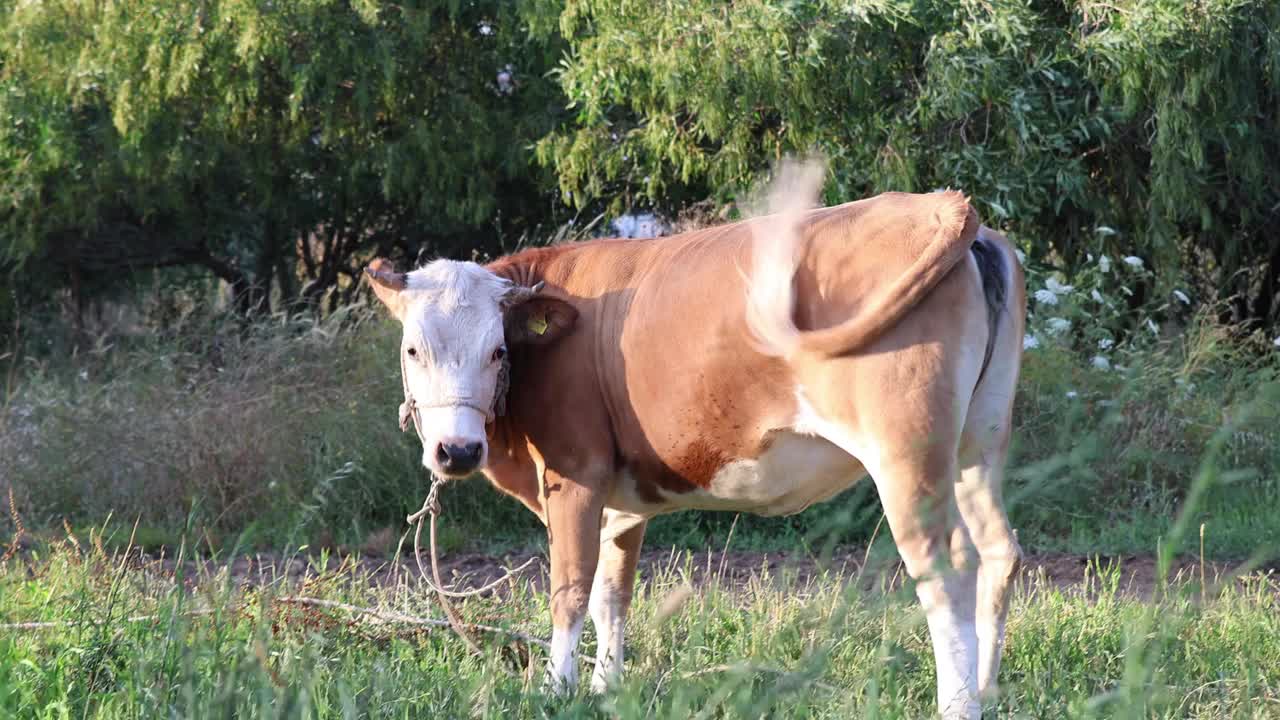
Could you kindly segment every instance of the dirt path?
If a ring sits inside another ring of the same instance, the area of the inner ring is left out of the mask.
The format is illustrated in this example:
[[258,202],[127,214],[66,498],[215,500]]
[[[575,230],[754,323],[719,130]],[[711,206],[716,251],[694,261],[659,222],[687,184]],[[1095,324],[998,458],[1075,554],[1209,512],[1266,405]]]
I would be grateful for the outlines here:
[[[831,572],[870,589],[900,586],[905,575],[896,557],[890,561],[871,560],[864,571],[865,549],[839,549],[825,564],[788,552],[681,552],[649,550],[641,555],[642,582],[670,584],[686,581],[698,588],[716,580],[739,591],[753,583],[783,584],[798,588]],[[1062,554],[1034,554],[1023,559],[1022,584],[1071,592],[1098,593],[1098,568],[1113,568],[1119,575],[1113,580],[1120,594],[1148,599],[1158,586],[1158,568],[1154,556],[1091,557]],[[280,581],[305,582],[321,575],[317,556],[288,559],[278,555],[262,554],[243,556],[231,562],[188,561],[183,569],[190,585],[211,581],[225,568],[239,585],[255,585]],[[502,576],[504,568],[518,567],[533,558],[533,565],[521,575],[521,581],[532,583],[539,591],[546,588],[548,574],[545,553],[518,552],[499,556],[477,553],[453,553],[441,558],[441,576],[461,589],[483,585]],[[379,587],[418,580],[411,553],[405,553],[397,564],[390,558],[330,558],[328,571],[341,567]],[[1168,577],[1179,582],[1198,582],[1202,576],[1209,585],[1220,584],[1238,575],[1236,564],[1209,561],[1202,567],[1198,560],[1183,558],[1174,562]],[[1266,575],[1280,593],[1280,563],[1253,570],[1250,575]],[[178,569],[172,561],[161,561],[168,572]],[[505,585],[496,591],[505,595]]]

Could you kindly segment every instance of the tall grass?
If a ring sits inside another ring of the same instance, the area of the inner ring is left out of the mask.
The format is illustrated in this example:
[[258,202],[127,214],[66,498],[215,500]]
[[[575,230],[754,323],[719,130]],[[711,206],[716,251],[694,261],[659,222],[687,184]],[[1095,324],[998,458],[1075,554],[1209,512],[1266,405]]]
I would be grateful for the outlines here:
[[12,487],[25,514],[35,526],[99,521],[109,513],[157,530],[182,528],[190,519],[209,533],[209,539],[245,530],[265,540],[279,541],[295,531],[312,536],[364,530],[371,518],[390,516],[418,491],[417,452],[395,427],[397,369],[384,350],[391,341],[387,328],[358,307],[321,322],[279,319],[245,329],[230,323],[204,322],[173,338],[152,340],[99,354],[29,359],[22,369],[22,381],[6,402],[0,433],[0,451],[7,460],[2,484]]
[[[125,525],[140,519],[140,544],[176,544],[183,528],[193,526],[205,545],[358,547],[386,551],[426,489],[415,439],[396,428],[399,386],[394,323],[359,305],[322,321],[278,318],[247,328],[199,316],[178,329],[92,352],[27,354],[12,374],[16,378],[0,412],[0,498],[11,487],[28,526],[50,528],[100,522],[109,515]],[[1261,548],[1280,549],[1280,527],[1272,510],[1280,505],[1280,352],[1256,339],[1242,338],[1204,313],[1190,317],[1182,331],[1113,351],[1103,368],[1077,348],[1048,338],[1026,352],[1015,412],[1014,446],[1005,496],[1023,545],[1030,550],[1150,552],[1168,531],[1193,482],[1202,456],[1221,427],[1233,428],[1222,444],[1220,481],[1207,491],[1196,522],[1206,524],[1206,552],[1213,556],[1245,556]],[[866,543],[881,518],[871,483],[862,483],[841,497],[789,518],[736,517],[726,513],[683,513],[656,519],[649,533],[650,545],[697,548],[722,545],[735,521],[738,548],[821,553],[839,543]],[[443,496],[449,511],[442,538],[445,548],[493,549],[541,543],[536,519],[480,481],[450,484]]]

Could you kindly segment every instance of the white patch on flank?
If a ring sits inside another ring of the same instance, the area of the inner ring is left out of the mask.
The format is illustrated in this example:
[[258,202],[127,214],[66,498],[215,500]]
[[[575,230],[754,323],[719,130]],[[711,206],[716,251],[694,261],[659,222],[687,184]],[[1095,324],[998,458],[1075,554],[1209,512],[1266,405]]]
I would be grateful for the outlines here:
[[744,511],[766,516],[774,516],[798,513],[813,504],[830,499],[866,475],[866,470],[850,450],[854,446],[837,427],[821,419],[798,391],[798,413],[791,426],[771,431],[767,449],[757,458],[731,460],[715,474],[706,488],[687,493],[667,495],[671,505],[690,509]]
[[856,460],[826,439],[816,436],[784,431],[775,434],[768,449],[757,460],[741,459],[730,462],[715,474],[703,496],[692,500],[692,506],[708,509],[725,508],[752,512],[767,516],[796,514],[813,504],[827,500],[849,487],[866,473]]
[[601,537],[600,541],[602,545],[614,539],[647,519],[645,514],[606,507],[603,512],[602,521]]
[[569,694],[577,687],[579,675],[575,655],[585,618],[585,614],[569,628],[554,626],[552,634],[549,663],[547,671],[547,684],[551,692],[559,694]]
[[797,404],[797,411],[794,426],[796,431],[826,439],[859,461],[859,478],[866,473],[866,467],[878,461],[879,453],[875,447],[857,438],[845,428],[822,417],[807,399],[803,387],[797,387],[795,393]]

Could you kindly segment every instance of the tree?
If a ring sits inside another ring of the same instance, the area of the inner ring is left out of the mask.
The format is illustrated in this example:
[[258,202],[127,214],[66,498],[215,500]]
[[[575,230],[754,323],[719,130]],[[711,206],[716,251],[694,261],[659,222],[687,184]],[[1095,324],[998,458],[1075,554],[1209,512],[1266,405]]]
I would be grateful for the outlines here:
[[124,0],[112,3],[67,0],[49,3],[0,2],[0,168],[0,260],[12,267],[45,267],[69,284],[111,285],[128,269],[198,264],[231,284],[242,311],[270,309],[271,297],[317,303],[340,287],[349,296],[362,257],[376,253],[458,252],[489,248],[550,218],[557,207],[544,190],[546,173],[531,164],[527,146],[552,128],[565,104],[556,86],[542,77],[560,51],[556,39],[531,39],[510,2],[346,2],[335,0],[277,3],[242,0]]
[[987,221],[1014,233],[1036,261],[1071,269],[1098,252],[1142,255],[1152,261],[1167,285],[1197,272],[1204,297],[1237,296],[1237,318],[1276,322],[1280,275],[1280,236],[1272,231],[1280,206],[1280,5],[1269,0],[1139,0],[1121,5],[1029,3],[1022,0],[846,0],[638,3],[566,0],[557,26],[571,50],[558,75],[577,116],[539,142],[539,159],[556,170],[562,195],[571,203],[649,204],[668,209],[709,194],[727,203],[762,177],[780,154],[820,149],[832,160],[826,200],[844,201],[886,190],[924,191],[952,185],[972,194]]

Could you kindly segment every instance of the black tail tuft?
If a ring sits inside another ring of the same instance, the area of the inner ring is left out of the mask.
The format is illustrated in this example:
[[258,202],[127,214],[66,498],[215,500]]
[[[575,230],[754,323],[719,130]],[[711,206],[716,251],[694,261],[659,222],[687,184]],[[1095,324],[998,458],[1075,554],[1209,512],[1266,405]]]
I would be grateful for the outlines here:
[[976,261],[980,275],[987,307],[989,332],[982,368],[978,382],[982,380],[992,356],[1000,314],[1006,309],[1008,289],[1005,284],[1007,273],[1006,260],[1000,248],[988,240],[981,228],[977,238],[970,249]]

